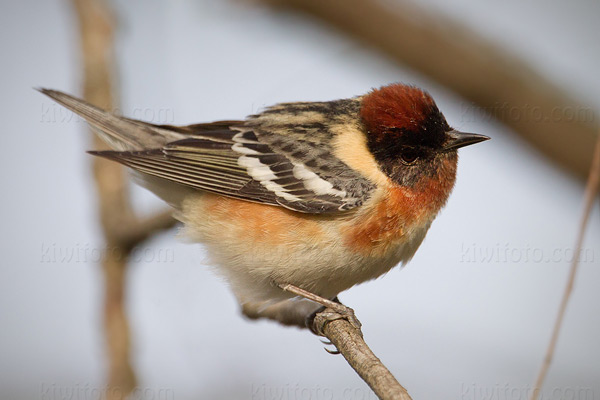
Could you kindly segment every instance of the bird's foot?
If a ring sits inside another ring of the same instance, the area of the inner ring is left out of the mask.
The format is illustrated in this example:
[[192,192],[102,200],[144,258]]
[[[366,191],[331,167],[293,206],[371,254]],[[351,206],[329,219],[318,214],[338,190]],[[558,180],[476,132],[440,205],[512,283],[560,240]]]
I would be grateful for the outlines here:
[[347,320],[353,327],[360,331],[361,327],[361,323],[356,317],[353,309],[342,304],[336,297],[332,300],[327,299],[293,285],[289,284],[278,285],[284,290],[320,304],[322,307],[310,315],[306,320],[306,325],[310,331],[319,336],[324,336],[323,331],[324,326],[328,323],[336,320],[343,319]]

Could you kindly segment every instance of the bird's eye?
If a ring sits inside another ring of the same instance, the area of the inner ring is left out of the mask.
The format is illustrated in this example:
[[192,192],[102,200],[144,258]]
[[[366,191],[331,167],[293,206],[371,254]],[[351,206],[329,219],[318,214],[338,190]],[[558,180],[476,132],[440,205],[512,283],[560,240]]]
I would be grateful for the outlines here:
[[415,163],[418,160],[419,156],[417,152],[414,149],[410,148],[406,148],[401,152],[400,157],[404,165],[411,165]]

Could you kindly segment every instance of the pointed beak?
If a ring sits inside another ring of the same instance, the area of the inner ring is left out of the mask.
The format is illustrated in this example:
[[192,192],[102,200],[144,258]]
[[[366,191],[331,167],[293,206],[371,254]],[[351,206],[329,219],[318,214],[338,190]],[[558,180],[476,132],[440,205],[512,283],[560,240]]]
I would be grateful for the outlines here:
[[444,151],[455,150],[459,148],[491,139],[490,137],[483,135],[471,133],[466,133],[455,130],[450,130],[452,131],[447,132],[448,140],[444,146]]

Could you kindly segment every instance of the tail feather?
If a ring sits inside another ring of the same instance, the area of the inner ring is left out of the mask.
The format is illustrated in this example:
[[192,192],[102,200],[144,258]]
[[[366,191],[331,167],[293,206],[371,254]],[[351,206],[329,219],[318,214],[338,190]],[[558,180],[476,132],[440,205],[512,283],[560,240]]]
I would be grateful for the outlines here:
[[158,126],[116,115],[101,109],[90,104],[85,101],[59,91],[39,87],[39,91],[80,116],[88,122],[96,133],[110,145],[114,150],[123,151],[142,150],[146,149],[159,148],[169,142],[185,138],[184,134]]

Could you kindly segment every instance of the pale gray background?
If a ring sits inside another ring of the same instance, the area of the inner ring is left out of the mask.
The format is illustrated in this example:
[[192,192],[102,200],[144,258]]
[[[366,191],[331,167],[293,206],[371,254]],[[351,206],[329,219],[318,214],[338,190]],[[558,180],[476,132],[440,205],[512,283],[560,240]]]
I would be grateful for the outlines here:
[[[278,101],[323,100],[352,96],[393,81],[413,82],[429,90],[453,127],[490,135],[493,141],[462,150],[457,184],[448,204],[409,267],[343,293],[340,299],[357,309],[367,341],[415,399],[525,399],[540,365],[563,288],[581,209],[583,186],[552,166],[505,127],[469,112],[471,105],[413,70],[403,68],[311,20],[224,1],[124,1],[119,1],[118,70],[124,115],[178,124],[242,117]],[[68,1],[3,1],[0,19],[2,142],[2,260],[0,268],[0,398],[93,398],[103,387],[105,366],[101,330],[102,277],[92,259],[103,246],[97,221],[90,165],[90,141],[81,124],[32,89],[36,85],[81,94],[76,22]],[[149,262],[142,260],[130,266],[127,305],[133,336],[133,362],[148,400],[166,393],[176,399],[369,399],[375,397],[340,357],[326,354],[317,339],[306,332],[242,319],[230,291],[205,265],[202,246],[182,243],[169,231],[147,244]],[[536,0],[522,1],[428,0],[423,4],[459,20],[508,48],[597,109],[600,105],[598,1],[582,0],[567,2]],[[600,399],[599,208],[595,207],[585,246],[586,252],[543,398]],[[161,204],[145,191],[134,189],[134,198],[141,210],[157,209]],[[78,249],[80,258],[59,255]]]

